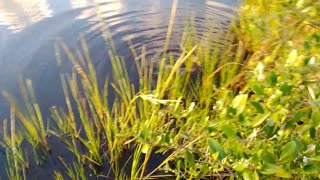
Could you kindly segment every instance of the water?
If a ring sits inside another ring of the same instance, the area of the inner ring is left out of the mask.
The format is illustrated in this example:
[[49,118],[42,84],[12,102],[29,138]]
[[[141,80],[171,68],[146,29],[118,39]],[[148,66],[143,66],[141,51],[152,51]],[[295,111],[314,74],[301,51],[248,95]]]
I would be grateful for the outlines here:
[[[118,54],[125,57],[129,65],[133,62],[127,41],[131,40],[138,53],[144,44],[147,50],[146,54],[150,57],[155,57],[162,51],[166,36],[171,11],[172,1],[168,0],[96,0],[94,4],[93,0],[0,0],[0,90],[6,90],[19,100],[20,92],[17,79],[21,77],[31,79],[37,96],[38,102],[43,111],[45,119],[49,115],[48,108],[55,105],[64,106],[64,96],[61,88],[59,76],[60,69],[56,66],[54,43],[58,39],[63,40],[73,51],[80,46],[80,34],[87,42],[92,60],[97,70],[99,79],[102,83],[104,78],[111,70],[111,66],[108,62],[107,55],[107,46],[101,32],[101,23],[97,15],[97,7],[101,14],[104,22],[108,25],[116,47]],[[236,0],[180,0],[178,7],[169,50],[173,53],[178,53],[179,45],[186,18],[194,17],[197,31],[201,41],[218,41],[223,45],[224,39],[206,39],[203,34],[208,31],[210,25],[214,26],[214,31],[218,34],[224,33],[228,27],[231,19],[235,18],[235,7],[240,3]],[[9,108],[4,98],[0,96],[0,135],[2,131],[2,120],[9,117]],[[71,63],[67,60],[66,55],[62,53],[63,66],[61,71],[70,71]],[[0,169],[0,176],[4,177],[4,168],[1,162]],[[0,161],[4,161],[4,154],[0,152]],[[29,177],[41,176],[33,171],[34,175]]]

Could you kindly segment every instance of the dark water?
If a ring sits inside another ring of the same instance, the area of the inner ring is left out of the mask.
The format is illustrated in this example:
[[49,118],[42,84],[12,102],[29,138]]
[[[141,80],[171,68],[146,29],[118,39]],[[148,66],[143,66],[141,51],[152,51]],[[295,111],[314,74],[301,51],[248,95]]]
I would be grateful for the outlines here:
[[[64,106],[64,98],[59,77],[59,70],[56,64],[54,47],[54,43],[58,38],[62,40],[73,50],[80,46],[79,34],[87,41],[92,61],[96,68],[99,79],[102,83],[104,77],[111,72],[111,66],[108,62],[107,47],[101,31],[101,23],[97,15],[97,7],[103,16],[103,20],[108,26],[112,35],[118,54],[125,57],[129,65],[133,62],[127,41],[131,40],[138,52],[144,44],[147,50],[146,54],[150,57],[155,56],[162,52],[166,36],[172,4],[172,0],[96,0],[96,7],[92,0],[0,0],[0,91],[5,90],[18,99],[20,92],[17,79],[20,77],[32,79],[38,102],[45,118],[49,115],[48,109],[53,105]],[[208,31],[213,26],[217,35],[226,32],[230,22],[235,16],[235,8],[239,4],[238,0],[180,0],[178,6],[173,33],[169,50],[174,53],[178,51],[179,44],[184,27],[186,18],[194,17],[195,25],[201,41],[217,41],[221,44],[225,43],[223,38],[208,39],[201,35]],[[2,120],[9,117],[9,108],[4,98],[0,95],[0,135],[3,131]],[[0,152],[0,177],[6,177],[3,164],[4,155],[3,148]],[[71,64],[62,52],[63,71],[70,71]]]

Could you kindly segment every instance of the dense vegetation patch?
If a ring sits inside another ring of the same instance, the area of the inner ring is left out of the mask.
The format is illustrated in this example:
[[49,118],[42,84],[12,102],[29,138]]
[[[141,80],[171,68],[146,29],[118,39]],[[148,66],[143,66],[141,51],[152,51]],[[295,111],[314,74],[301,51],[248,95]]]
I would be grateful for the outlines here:
[[[74,161],[66,162],[60,155],[59,158],[65,169],[53,171],[55,179],[84,179],[92,177],[123,179],[173,178],[180,179],[199,179],[226,178],[231,179],[300,178],[313,179],[320,178],[320,90],[320,16],[320,2],[311,0],[263,1],[247,0],[239,10],[239,22],[234,24],[230,34],[235,34],[236,40],[221,52],[215,44],[195,44],[197,38],[192,28],[186,30],[185,37],[181,43],[181,56],[177,59],[164,53],[158,64],[148,64],[143,52],[137,52],[131,49],[134,56],[143,55],[136,62],[137,75],[140,80],[137,88],[133,86],[124,61],[112,47],[108,52],[113,68],[113,78],[107,78],[104,88],[98,87],[97,78],[85,42],[82,40],[81,49],[86,53],[74,55],[61,41],[56,44],[58,66],[61,62],[59,55],[62,49],[67,54],[74,66],[74,74],[61,74],[67,109],[53,107],[50,127],[46,127],[41,115],[41,108],[37,105],[31,82],[21,83],[22,93],[26,104],[24,108],[19,106],[8,93],[4,92],[12,106],[12,115],[8,126],[8,121],[4,121],[4,135],[1,139],[1,145],[6,148],[7,164],[7,174],[10,179],[20,179],[28,176],[29,161],[22,145],[24,141],[33,147],[33,161],[42,165],[50,155],[50,151],[55,151],[50,142],[51,137],[57,137],[72,154]],[[117,97],[110,102],[108,95],[109,85],[117,92]],[[149,165],[157,154],[161,157],[155,166]],[[16,119],[23,127],[15,127]],[[170,38],[170,27],[167,42]],[[157,76],[153,76],[156,68]]]

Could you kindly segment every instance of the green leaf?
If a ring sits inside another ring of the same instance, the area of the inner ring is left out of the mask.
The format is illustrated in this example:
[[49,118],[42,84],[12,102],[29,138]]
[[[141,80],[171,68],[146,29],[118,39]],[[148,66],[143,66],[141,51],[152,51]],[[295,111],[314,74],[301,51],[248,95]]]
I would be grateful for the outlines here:
[[320,163],[320,155],[310,158],[310,160],[315,161],[319,161]]
[[307,50],[310,50],[311,48],[310,42],[309,41],[305,41],[303,45],[305,46],[303,47]]
[[281,167],[274,164],[270,164],[268,163],[264,165],[261,171],[262,174],[266,174],[268,175],[275,174]]
[[312,163],[308,164],[303,168],[305,174],[318,174],[319,172],[319,168],[317,164],[314,163],[310,164]]
[[284,95],[286,95],[290,94],[293,87],[294,86],[289,86],[288,83],[285,83],[280,86],[280,91],[282,91]]
[[195,163],[195,159],[193,154],[188,151],[186,151],[186,158],[188,163],[188,167],[193,167]]
[[313,139],[315,139],[316,135],[316,129],[313,127],[311,127],[309,131],[310,133],[310,137]]
[[277,76],[275,72],[271,72],[269,79],[270,79],[270,83],[271,85],[275,85],[277,82]]
[[261,106],[259,102],[253,101],[250,102],[252,106],[256,109],[256,111],[262,114],[264,113],[263,107]]
[[314,111],[311,116],[311,120],[312,120],[314,126],[318,126],[320,123],[320,112],[318,111]]
[[212,167],[210,165],[206,164],[201,164],[200,167],[200,172],[203,174],[208,174],[210,172],[211,168],[209,168],[209,166]]
[[232,117],[233,116],[237,114],[237,113],[236,109],[232,108],[233,107],[228,107],[227,110],[227,114]]
[[289,128],[289,129],[292,128],[301,122],[301,119],[303,115],[301,111],[297,111],[299,112],[296,112],[293,118],[286,123],[285,127],[286,129]]
[[302,116],[302,112],[301,111],[297,111],[299,112],[296,112],[292,120],[294,120],[292,121],[296,123],[301,120]]
[[212,153],[216,153],[217,151],[218,155],[218,159],[221,160],[226,157],[226,155],[221,145],[216,141],[211,138],[208,139],[208,144],[209,148]]
[[144,129],[140,131],[139,136],[143,139],[147,139],[147,138],[150,134],[150,130],[146,128],[144,128]]
[[247,164],[243,162],[240,162],[236,164],[233,166],[233,169],[237,171],[238,172],[242,172],[246,167],[247,169],[248,164]]
[[286,178],[290,178],[291,176],[291,174],[284,169],[283,170],[282,166],[277,165],[273,164],[265,164],[262,169],[261,172],[262,174],[271,175],[275,174],[278,177]]
[[279,159],[282,164],[290,163],[293,160],[297,153],[297,146],[295,142],[296,141],[289,141],[291,142],[287,143],[283,149]]
[[243,172],[242,175],[242,179],[247,180],[258,180],[259,178],[256,173],[257,172],[253,172],[251,171],[247,170]]
[[291,174],[289,172],[282,168],[278,169],[278,171],[276,172],[276,176],[284,178],[291,178]]
[[276,162],[275,158],[270,152],[266,151],[262,156],[261,158],[264,162],[271,163],[272,164]]
[[239,114],[238,118],[239,122],[243,123],[244,121],[245,123],[245,118],[243,114],[241,114],[243,113]]
[[252,123],[252,127],[256,127],[263,123],[269,116],[271,113],[272,112],[266,112],[266,113],[259,115],[258,115]]
[[234,137],[234,135],[238,132],[236,131],[235,130],[235,129],[231,127],[232,126],[225,124],[227,125],[224,125],[221,127],[223,132],[230,138],[230,137]]
[[245,108],[248,97],[248,95],[246,94],[242,94],[237,96],[233,99],[232,103],[232,107],[237,110],[237,113],[240,114]]
[[259,95],[264,95],[264,91],[263,88],[259,87],[261,86],[254,85],[252,88],[253,92]]

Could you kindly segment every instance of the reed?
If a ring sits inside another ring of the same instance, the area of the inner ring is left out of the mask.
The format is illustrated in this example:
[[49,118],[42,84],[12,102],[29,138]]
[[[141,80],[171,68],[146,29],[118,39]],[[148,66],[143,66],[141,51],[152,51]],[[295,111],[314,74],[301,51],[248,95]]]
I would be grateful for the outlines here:
[[[8,126],[7,121],[8,120],[3,120],[3,132],[4,130],[3,145],[1,146],[4,146],[6,150],[6,155],[7,165],[6,169],[8,177],[11,179],[26,179],[26,171],[28,170],[29,166],[28,159],[26,158],[26,154],[21,145],[22,142],[24,137],[21,133],[15,133],[17,132],[16,128],[15,115],[15,109],[13,108],[11,109],[10,126]],[[8,131],[8,127],[10,127],[10,136]]]
[[[38,152],[37,154],[36,151],[41,150],[40,154],[44,153],[44,155],[51,150],[47,142],[47,134],[48,128],[49,123],[47,123],[47,127],[45,127],[44,122],[40,108],[36,101],[36,100],[32,86],[31,80],[26,80],[27,90],[22,80],[20,80],[20,86],[22,94],[26,107],[27,111],[26,113],[19,107],[17,103],[8,93],[4,91],[3,94],[11,105],[12,109],[15,109],[15,113],[23,125],[25,129],[23,132],[24,136],[33,147],[35,152],[35,156],[38,156]],[[41,163],[41,160],[38,161]]]
[[[66,169],[67,171],[67,175],[72,179],[80,179],[84,180],[86,179],[85,172],[84,168],[81,162],[73,162],[71,163],[73,164],[69,165],[64,161],[62,157],[59,157],[59,159],[63,165]],[[59,174],[60,173],[56,173],[56,179],[64,178]]]

